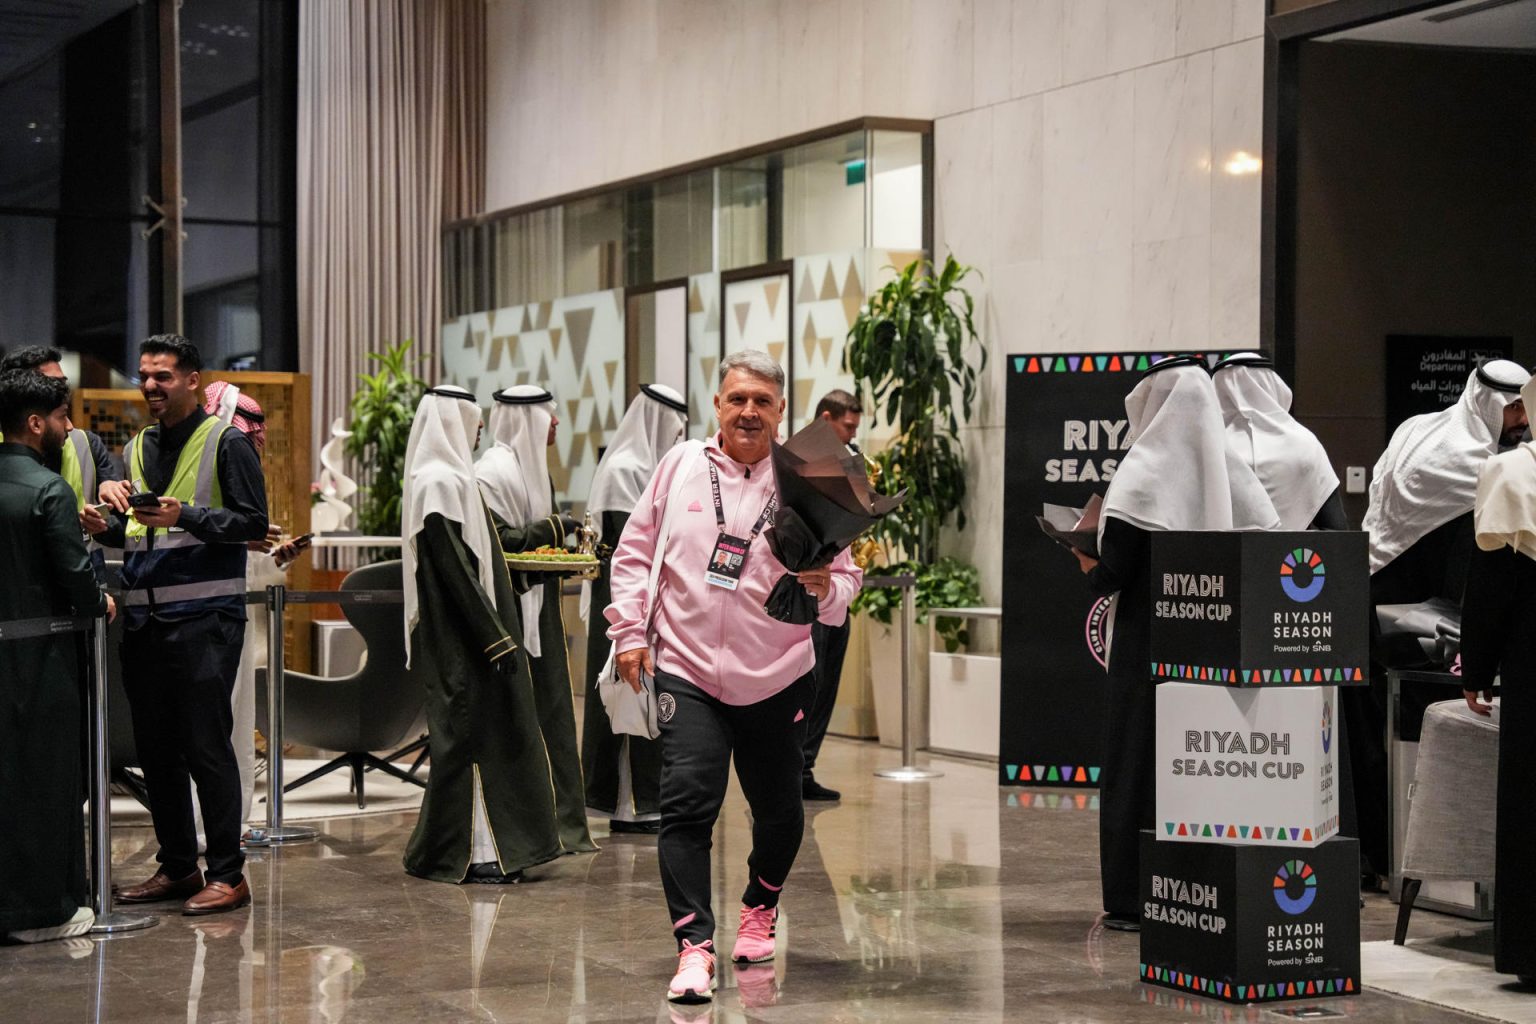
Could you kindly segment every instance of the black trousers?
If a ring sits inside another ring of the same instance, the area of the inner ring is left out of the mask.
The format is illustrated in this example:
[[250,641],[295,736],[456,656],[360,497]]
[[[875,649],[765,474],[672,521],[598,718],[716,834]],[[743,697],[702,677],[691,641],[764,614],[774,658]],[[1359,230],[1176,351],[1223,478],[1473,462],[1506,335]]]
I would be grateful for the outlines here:
[[1345,821],[1341,833],[1359,838],[1362,867],[1386,876],[1392,870],[1388,855],[1388,807],[1389,797],[1387,743],[1391,741],[1386,735],[1388,685],[1384,668],[1373,665],[1368,686],[1339,687],[1341,721],[1348,736],[1347,747],[1341,747],[1340,754],[1348,759],[1347,769],[1340,774],[1347,776],[1350,785],[1353,822]]
[[[1526,977],[1536,976],[1536,877],[1531,872],[1532,847],[1536,842],[1536,825],[1529,814],[1530,785],[1536,777],[1536,751],[1530,740],[1536,733],[1536,694],[1530,690],[1530,675],[1517,673],[1507,658],[1504,664],[1504,678],[1510,681],[1501,687],[1500,732],[1497,790],[1495,937],[1495,971]],[[1529,672],[1529,663],[1521,667]]]
[[812,625],[812,638],[816,661],[813,672],[816,690],[812,708],[807,712],[803,778],[811,778],[820,748],[825,738],[838,695],[841,673],[849,642],[850,626],[846,619],[841,626],[827,626],[818,621]]
[[244,640],[244,622],[229,616],[209,615],[172,624],[151,619],[139,629],[125,629],[121,646],[124,683],[132,715],[138,757],[145,776],[161,868],[173,878],[183,877],[197,868],[197,841],[189,781],[196,784],[207,844],[207,880],[235,884],[242,876],[245,857],[240,846],[242,793],[237,761],[231,740],[233,722],[231,698]]
[[1110,914],[1140,918],[1140,831],[1155,827],[1155,745],[1156,687],[1147,674],[1144,659],[1124,666],[1113,665],[1107,678],[1109,699],[1106,710],[1100,819],[1101,886],[1104,910]]
[[801,776],[806,710],[814,695],[813,673],[801,677],[784,690],[757,704],[742,706],[725,705],[678,677],[658,672],[656,682],[661,708],[660,723],[663,758],[661,782],[661,825],[658,846],[661,876],[676,939],[697,944],[713,939],[715,920],[711,904],[711,864],[712,832],[727,790],[730,764],[734,753],[737,777],[752,813],[753,845],[748,861],[750,879],[741,899],[745,905],[774,907],[799,849],[804,827]]

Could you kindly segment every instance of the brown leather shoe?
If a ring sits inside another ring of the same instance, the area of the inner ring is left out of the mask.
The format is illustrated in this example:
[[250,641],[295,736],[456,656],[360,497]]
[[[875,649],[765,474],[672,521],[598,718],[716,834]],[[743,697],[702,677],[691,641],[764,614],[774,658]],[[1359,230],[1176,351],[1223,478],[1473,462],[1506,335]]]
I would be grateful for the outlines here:
[[251,892],[246,880],[242,877],[236,886],[220,882],[210,882],[198,893],[183,904],[182,914],[186,916],[196,916],[222,913],[248,906],[251,902]]
[[175,899],[183,899],[200,891],[205,884],[201,870],[195,870],[181,879],[172,879],[162,871],[158,871],[146,881],[137,885],[120,889],[115,895],[116,902],[127,904],[149,903]]

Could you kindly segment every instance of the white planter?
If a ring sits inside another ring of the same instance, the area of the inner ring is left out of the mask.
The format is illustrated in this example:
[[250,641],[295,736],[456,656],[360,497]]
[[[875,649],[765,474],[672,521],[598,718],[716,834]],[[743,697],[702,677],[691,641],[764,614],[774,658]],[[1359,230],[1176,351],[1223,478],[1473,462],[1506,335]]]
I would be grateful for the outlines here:
[[1000,681],[1000,658],[996,655],[949,653],[936,651],[929,654],[928,709],[928,744],[932,749],[980,757],[997,758],[999,749]]

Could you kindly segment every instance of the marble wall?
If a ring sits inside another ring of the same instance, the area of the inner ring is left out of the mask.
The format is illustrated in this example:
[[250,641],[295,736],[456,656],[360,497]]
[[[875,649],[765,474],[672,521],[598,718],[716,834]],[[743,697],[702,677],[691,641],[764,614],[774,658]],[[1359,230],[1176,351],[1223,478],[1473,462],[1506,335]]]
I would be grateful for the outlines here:
[[991,357],[976,415],[964,435],[973,468],[970,527],[947,546],[981,566],[987,602],[1000,600],[1001,476],[1006,353],[1252,346],[1258,339],[1263,0],[564,0],[490,0],[488,209],[501,208],[638,175],[864,115],[935,120],[935,247],[981,269],[975,285],[983,337]]

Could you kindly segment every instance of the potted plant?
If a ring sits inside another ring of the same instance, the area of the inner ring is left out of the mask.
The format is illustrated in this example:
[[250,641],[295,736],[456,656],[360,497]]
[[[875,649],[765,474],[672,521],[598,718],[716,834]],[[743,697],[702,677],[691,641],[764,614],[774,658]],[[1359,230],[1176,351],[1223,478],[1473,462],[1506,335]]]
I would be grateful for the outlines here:
[[[351,422],[345,450],[362,468],[361,498],[358,509],[358,528],[363,534],[374,536],[399,536],[401,529],[401,492],[404,462],[411,426],[418,403],[428,384],[413,373],[414,360],[409,354],[413,342],[408,339],[379,353],[369,353],[369,359],[379,363],[378,372],[359,374],[359,389],[353,396],[350,408]],[[383,557],[395,557],[393,550]]]
[[[975,605],[981,602],[977,570],[959,559],[939,557],[939,539],[943,525],[965,526],[966,467],[958,428],[971,414],[986,357],[974,326],[974,302],[962,281],[975,270],[956,261],[951,254],[940,268],[926,261],[913,261],[870,298],[849,329],[843,367],[854,376],[857,388],[871,397],[872,419],[895,432],[891,443],[872,457],[884,493],[908,490],[906,503],[882,519],[872,533],[879,550],[871,569],[883,573],[911,572],[918,578],[914,598],[923,624],[929,608]],[[889,628],[901,606],[899,589],[862,590],[852,607]],[[871,648],[878,717],[891,721],[879,708],[899,701],[899,691],[892,698],[888,691],[899,676],[899,666],[878,666],[881,652],[895,653],[896,645],[882,642]],[[965,620],[939,618],[933,625],[948,654],[954,654],[970,640]],[[912,667],[925,682],[926,658]],[[916,707],[927,707],[926,692],[914,694]],[[893,725],[881,728],[882,742],[891,742]],[[920,630],[914,650],[925,648],[926,630]]]

